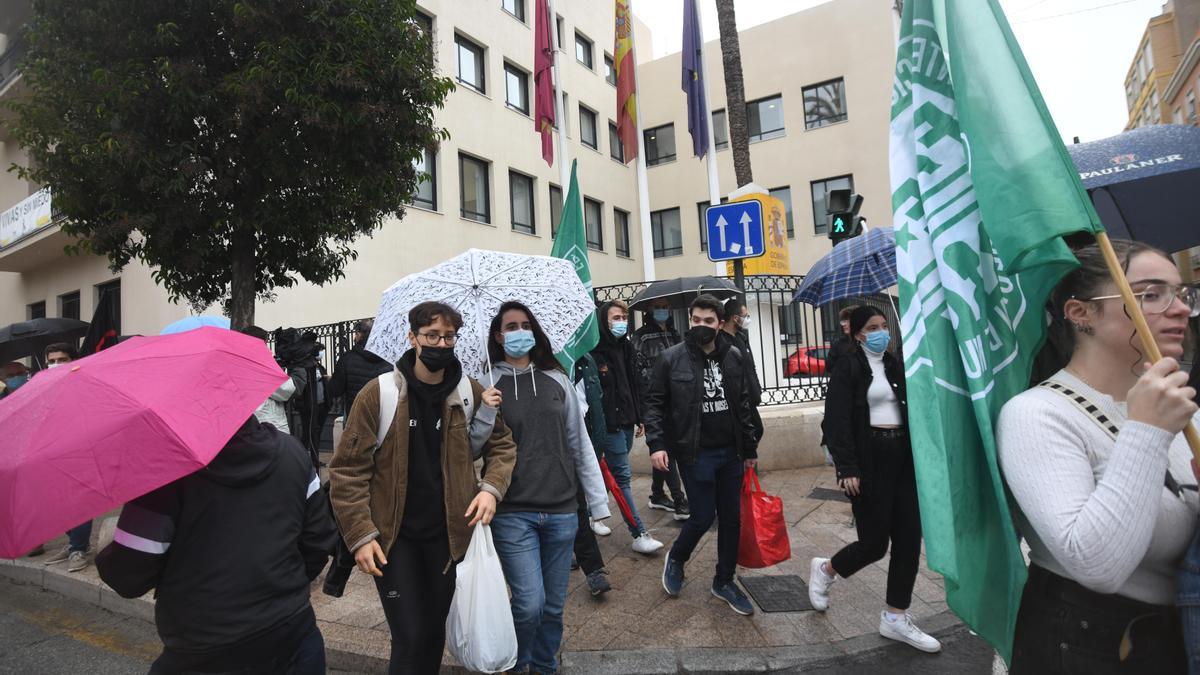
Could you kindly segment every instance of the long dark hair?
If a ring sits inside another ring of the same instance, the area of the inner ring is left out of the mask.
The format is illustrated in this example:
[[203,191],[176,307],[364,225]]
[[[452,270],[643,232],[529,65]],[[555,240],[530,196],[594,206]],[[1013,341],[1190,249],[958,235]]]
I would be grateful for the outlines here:
[[520,310],[528,317],[535,340],[535,345],[529,355],[533,364],[541,370],[563,369],[554,356],[554,351],[548,338],[533,312],[523,303],[516,301],[508,301],[503,303],[490,323],[488,335],[488,355],[492,364],[505,361],[506,355],[502,345],[497,340],[497,334],[501,332],[501,323],[504,314],[511,310]]
[[856,346],[858,343],[857,335],[873,317],[879,316],[887,318],[885,313],[876,307],[869,305],[862,305],[855,308],[850,314],[849,321],[850,336]]

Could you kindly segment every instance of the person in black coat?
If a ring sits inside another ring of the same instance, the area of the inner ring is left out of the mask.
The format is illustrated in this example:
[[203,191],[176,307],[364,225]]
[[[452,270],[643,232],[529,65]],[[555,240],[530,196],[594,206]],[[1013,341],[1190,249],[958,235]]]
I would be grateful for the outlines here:
[[854,350],[838,360],[828,386],[824,426],[827,442],[835,463],[839,485],[851,499],[859,540],[842,548],[832,559],[817,557],[810,562],[809,601],[818,612],[828,609],[830,587],[838,577],[848,577],[884,557],[891,548],[885,608],[880,617],[880,634],[927,652],[940,651],[940,643],[916,627],[907,613],[920,561],[921,529],[916,480],[908,426],[904,369],[900,359],[888,350],[890,336],[884,314],[877,308],[861,305],[850,316],[850,335],[855,341]]
[[325,668],[324,644],[310,600],[310,584],[324,568],[337,537],[326,496],[309,455],[296,438],[252,417],[244,423],[208,466],[135,499],[123,508],[112,543],[99,553],[95,561],[102,580],[124,598],[135,598],[155,589],[155,623],[165,648],[151,668],[150,673],[200,672],[323,673]]
[[352,348],[341,355],[336,364],[326,392],[327,398],[331,399],[340,397],[342,401],[342,410],[343,428],[354,400],[359,392],[366,384],[380,375],[391,372],[393,368],[392,364],[365,348],[374,322],[368,319],[356,323],[354,327]]

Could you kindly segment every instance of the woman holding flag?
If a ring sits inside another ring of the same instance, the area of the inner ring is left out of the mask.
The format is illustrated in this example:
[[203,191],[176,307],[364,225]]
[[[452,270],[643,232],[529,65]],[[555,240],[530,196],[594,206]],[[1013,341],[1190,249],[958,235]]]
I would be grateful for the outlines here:
[[1189,319],[1198,312],[1196,288],[1182,285],[1178,270],[1168,255],[1140,243],[1112,242],[1164,359],[1150,365],[1139,348],[1134,324],[1122,305],[1099,248],[1093,245],[1075,252],[1081,266],[1063,279],[1052,297],[1058,320],[1068,322],[1076,342],[1068,365],[1039,385],[1013,398],[1003,407],[996,426],[1000,468],[1018,506],[1017,526],[1030,548],[1030,568],[1017,617],[1011,673],[1187,673],[1180,618],[1175,603],[1177,567],[1196,530],[1198,505],[1188,446],[1181,430],[1196,416],[1195,392],[1178,366]]

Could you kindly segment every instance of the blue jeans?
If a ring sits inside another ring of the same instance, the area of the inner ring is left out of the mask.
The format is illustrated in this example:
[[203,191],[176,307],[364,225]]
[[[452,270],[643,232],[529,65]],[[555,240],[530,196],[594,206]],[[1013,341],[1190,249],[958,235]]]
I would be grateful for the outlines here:
[[576,513],[553,514],[530,512],[497,513],[491,524],[494,542],[512,596],[511,605],[519,652],[514,670],[529,668],[540,673],[552,674],[557,670],[557,656],[563,636],[563,615],[570,574],[570,561],[578,525]]
[[1189,673],[1193,675],[1200,675],[1200,531],[1198,531],[1191,544],[1180,568],[1177,602],[1182,620],[1183,636],[1187,653]]
[[92,531],[93,522],[90,520],[68,531],[69,547],[69,551],[74,552],[76,551],[85,552],[90,548],[90,539]]
[[629,457],[634,437],[634,427],[624,427],[613,433],[605,433],[603,443],[604,458],[629,507],[633,517],[633,522],[625,520],[632,537],[636,538],[646,531],[640,517],[631,490],[631,471]]
[[740,537],[740,495],[744,469],[744,464],[733,448],[708,449],[700,448],[695,462],[690,465],[679,463],[679,469],[690,504],[690,515],[670,551],[670,558],[684,564],[716,518],[718,522],[717,547],[718,557],[714,581],[718,584],[733,582]]

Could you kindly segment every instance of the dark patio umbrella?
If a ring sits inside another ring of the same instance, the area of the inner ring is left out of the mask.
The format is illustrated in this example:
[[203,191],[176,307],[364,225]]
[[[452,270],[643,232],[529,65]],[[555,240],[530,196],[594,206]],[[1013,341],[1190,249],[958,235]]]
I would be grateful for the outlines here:
[[1089,192],[1100,218],[1111,237],[1133,239],[1173,252],[1200,245],[1200,225],[1197,220],[1200,206],[1200,128],[1177,125],[1157,125],[1133,130],[1102,140],[1067,147],[1079,171],[1084,186]]
[[738,295],[738,288],[732,281],[709,276],[698,276],[694,277],[682,277],[654,282],[635,295],[630,304],[632,310],[647,310],[653,300],[663,298],[668,300],[672,309],[686,309],[699,294],[710,294],[722,300]]
[[28,321],[15,323],[0,329],[0,361],[8,361],[33,355],[40,364],[41,358],[40,351],[46,346],[55,342],[74,341],[86,334],[90,325],[86,322],[64,318],[41,318]]

